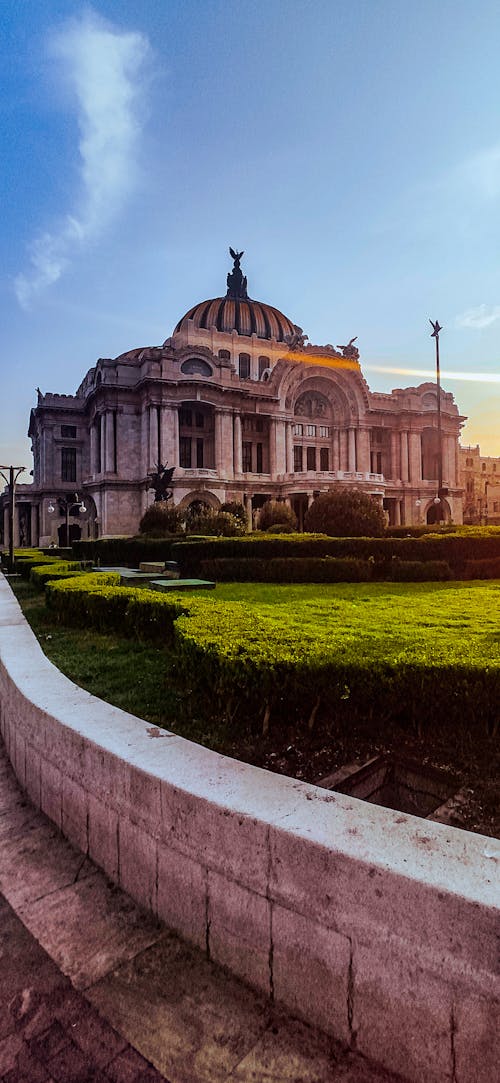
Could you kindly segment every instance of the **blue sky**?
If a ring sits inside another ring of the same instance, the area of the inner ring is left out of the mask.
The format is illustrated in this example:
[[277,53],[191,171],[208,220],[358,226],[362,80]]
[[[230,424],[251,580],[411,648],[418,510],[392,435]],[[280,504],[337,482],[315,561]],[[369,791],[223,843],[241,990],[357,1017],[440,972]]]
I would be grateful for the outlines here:
[[500,118],[500,8],[496,0],[410,0],[203,0],[98,0],[91,6],[64,0],[3,0],[0,10],[1,66],[0,184],[2,206],[0,296],[1,380],[0,413],[0,462],[31,465],[26,429],[36,387],[71,394],[96,358],[164,341],[181,315],[195,302],[224,293],[230,246],[242,248],[250,295],[279,307],[317,343],[343,343],[357,334],[363,370],[372,390],[417,384],[433,369],[434,355],[428,317],[440,319],[443,383],[469,418],[462,442],[480,443],[483,453],[500,455]]

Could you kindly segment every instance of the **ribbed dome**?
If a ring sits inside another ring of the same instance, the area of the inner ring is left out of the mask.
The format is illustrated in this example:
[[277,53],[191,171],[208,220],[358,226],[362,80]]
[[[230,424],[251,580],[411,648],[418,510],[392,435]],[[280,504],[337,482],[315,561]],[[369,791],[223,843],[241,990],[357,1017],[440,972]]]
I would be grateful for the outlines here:
[[269,305],[248,298],[225,296],[227,297],[207,300],[196,305],[188,311],[175,327],[174,334],[185,328],[188,320],[192,320],[196,328],[208,330],[214,327],[220,332],[231,333],[234,329],[239,335],[249,336],[255,333],[259,339],[269,339],[273,338],[280,342],[286,341],[286,337],[295,333],[295,326],[283,313]]

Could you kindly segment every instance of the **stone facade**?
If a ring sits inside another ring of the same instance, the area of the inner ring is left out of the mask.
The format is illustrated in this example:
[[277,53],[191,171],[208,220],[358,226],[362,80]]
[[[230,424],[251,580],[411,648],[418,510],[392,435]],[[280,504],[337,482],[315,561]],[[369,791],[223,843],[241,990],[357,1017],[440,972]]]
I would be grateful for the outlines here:
[[[256,511],[268,497],[289,501],[302,525],[304,513],[316,494],[336,483],[362,489],[381,501],[393,526],[435,521],[439,447],[436,385],[431,382],[385,394],[371,392],[363,376],[356,347],[306,344],[307,336],[276,308],[248,299],[236,252],[226,296],[196,305],[180,321],[163,346],[134,349],[114,359],[101,359],[89,370],[74,396],[40,393],[28,426],[34,453],[33,486],[18,486],[17,541],[42,545],[65,540],[65,519],[58,501],[62,493],[83,498],[86,512],[75,503],[69,518],[70,538],[134,534],[153,495],[147,477],[159,462],[174,466],[173,499],[182,509],[199,500],[213,507],[235,500],[245,503],[250,527]],[[463,421],[451,394],[441,390],[443,485],[449,492],[442,501],[442,517],[462,522],[462,489],[459,470],[459,432]]]
[[459,447],[460,478],[464,493],[464,522],[473,524],[500,525],[500,457],[482,456],[479,445]]

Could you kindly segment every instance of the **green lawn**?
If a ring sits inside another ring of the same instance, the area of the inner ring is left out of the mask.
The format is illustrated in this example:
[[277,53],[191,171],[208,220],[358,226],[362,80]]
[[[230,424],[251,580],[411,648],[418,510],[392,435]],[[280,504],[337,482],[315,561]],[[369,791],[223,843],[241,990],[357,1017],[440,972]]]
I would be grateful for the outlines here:
[[[276,649],[291,643],[289,638],[299,636],[304,649],[310,644],[321,642],[330,654],[341,652],[343,657],[361,655],[387,661],[428,659],[429,664],[459,662],[495,666],[500,665],[500,581],[476,582],[420,583],[298,584],[237,583],[219,584],[211,598],[215,601],[239,602],[244,606],[243,623],[267,624],[281,629]],[[217,638],[217,629],[214,625],[213,636]]]

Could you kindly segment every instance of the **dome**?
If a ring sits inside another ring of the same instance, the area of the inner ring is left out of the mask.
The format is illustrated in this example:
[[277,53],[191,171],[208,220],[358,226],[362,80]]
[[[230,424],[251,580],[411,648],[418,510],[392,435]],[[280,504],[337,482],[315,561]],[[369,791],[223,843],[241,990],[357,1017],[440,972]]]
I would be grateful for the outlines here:
[[237,253],[230,249],[234,262],[233,271],[227,275],[227,296],[204,301],[193,306],[182,318],[175,327],[174,334],[183,330],[189,320],[193,321],[195,328],[206,330],[213,328],[220,332],[231,333],[235,330],[239,335],[246,336],[256,334],[259,339],[273,339],[284,343],[290,335],[294,335],[297,330],[293,322],[277,309],[269,305],[249,298],[247,294],[247,281],[240,269],[240,262],[243,252]]

